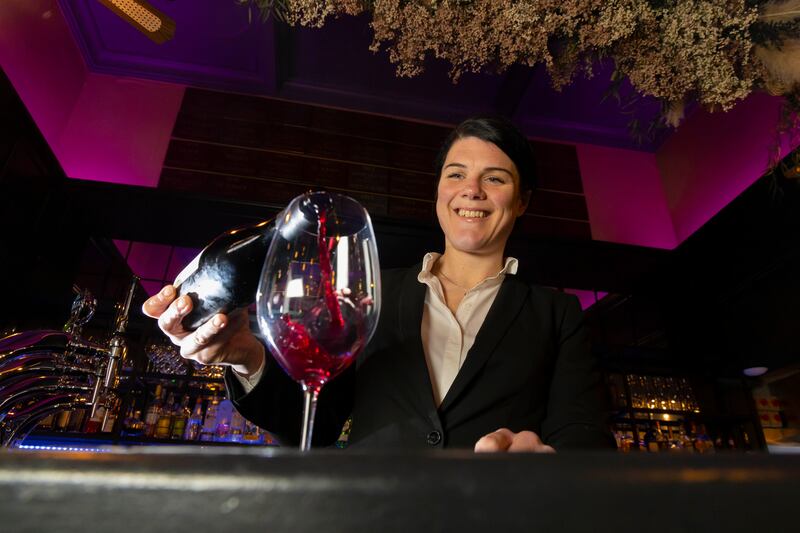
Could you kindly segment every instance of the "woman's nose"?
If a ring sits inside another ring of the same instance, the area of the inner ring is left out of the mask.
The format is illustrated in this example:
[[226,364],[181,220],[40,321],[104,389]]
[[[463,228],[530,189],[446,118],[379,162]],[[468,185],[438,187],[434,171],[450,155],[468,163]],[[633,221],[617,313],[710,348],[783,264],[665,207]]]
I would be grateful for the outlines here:
[[473,199],[485,199],[485,193],[482,187],[479,179],[467,179],[463,182],[462,197]]

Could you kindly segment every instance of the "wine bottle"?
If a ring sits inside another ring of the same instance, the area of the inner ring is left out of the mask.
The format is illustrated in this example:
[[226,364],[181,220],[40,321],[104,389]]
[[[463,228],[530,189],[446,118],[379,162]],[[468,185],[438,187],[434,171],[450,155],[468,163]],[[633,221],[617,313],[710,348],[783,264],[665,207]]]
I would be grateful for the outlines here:
[[254,302],[263,264],[274,232],[274,218],[254,225],[230,230],[218,236],[210,243],[179,273],[174,283],[178,296],[187,295],[192,299],[192,310],[182,320],[183,327],[187,330],[194,330],[218,313],[226,313],[248,306]]

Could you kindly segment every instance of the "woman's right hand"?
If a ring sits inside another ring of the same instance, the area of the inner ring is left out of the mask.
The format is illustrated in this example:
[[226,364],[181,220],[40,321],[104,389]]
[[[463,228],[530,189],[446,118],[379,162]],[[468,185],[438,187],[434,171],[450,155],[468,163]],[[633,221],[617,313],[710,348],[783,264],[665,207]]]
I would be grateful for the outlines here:
[[158,326],[171,341],[180,348],[180,356],[207,365],[225,365],[232,366],[234,371],[243,376],[250,376],[259,370],[264,362],[265,352],[263,344],[259,342],[250,330],[247,309],[235,311],[229,315],[217,314],[194,331],[186,331],[180,322],[192,310],[192,300],[186,295],[176,299],[176,289],[171,285],[167,285],[158,293],[144,302],[142,309],[144,314],[158,320]]

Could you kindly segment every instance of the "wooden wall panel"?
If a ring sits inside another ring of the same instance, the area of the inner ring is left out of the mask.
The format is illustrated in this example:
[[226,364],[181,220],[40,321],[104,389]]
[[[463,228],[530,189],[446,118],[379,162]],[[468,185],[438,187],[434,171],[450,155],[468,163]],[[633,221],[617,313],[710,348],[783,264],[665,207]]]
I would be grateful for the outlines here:
[[[258,97],[188,89],[170,141],[159,188],[265,203],[274,206],[283,205],[296,195],[315,188],[325,188],[351,195],[365,205],[373,216],[401,223],[435,225],[434,200],[436,181],[433,171],[433,163],[439,146],[449,132],[449,128],[384,117]],[[520,222],[518,233],[532,237],[556,237],[570,239],[590,239],[590,231],[575,147],[563,144],[531,141],[536,158],[540,189],[535,193],[528,211]]]

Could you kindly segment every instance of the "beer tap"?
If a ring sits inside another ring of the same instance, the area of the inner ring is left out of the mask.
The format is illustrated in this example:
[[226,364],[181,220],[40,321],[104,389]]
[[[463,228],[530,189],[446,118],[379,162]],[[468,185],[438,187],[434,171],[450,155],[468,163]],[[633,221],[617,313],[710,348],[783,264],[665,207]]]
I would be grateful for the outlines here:
[[121,364],[126,360],[128,347],[125,334],[129,319],[131,305],[140,278],[134,275],[132,279],[124,301],[121,305],[117,306],[114,331],[108,345],[107,355],[108,355],[104,374],[98,375],[90,402],[91,408],[90,417],[94,415],[100,404],[110,405],[109,397],[115,393],[119,384]]

